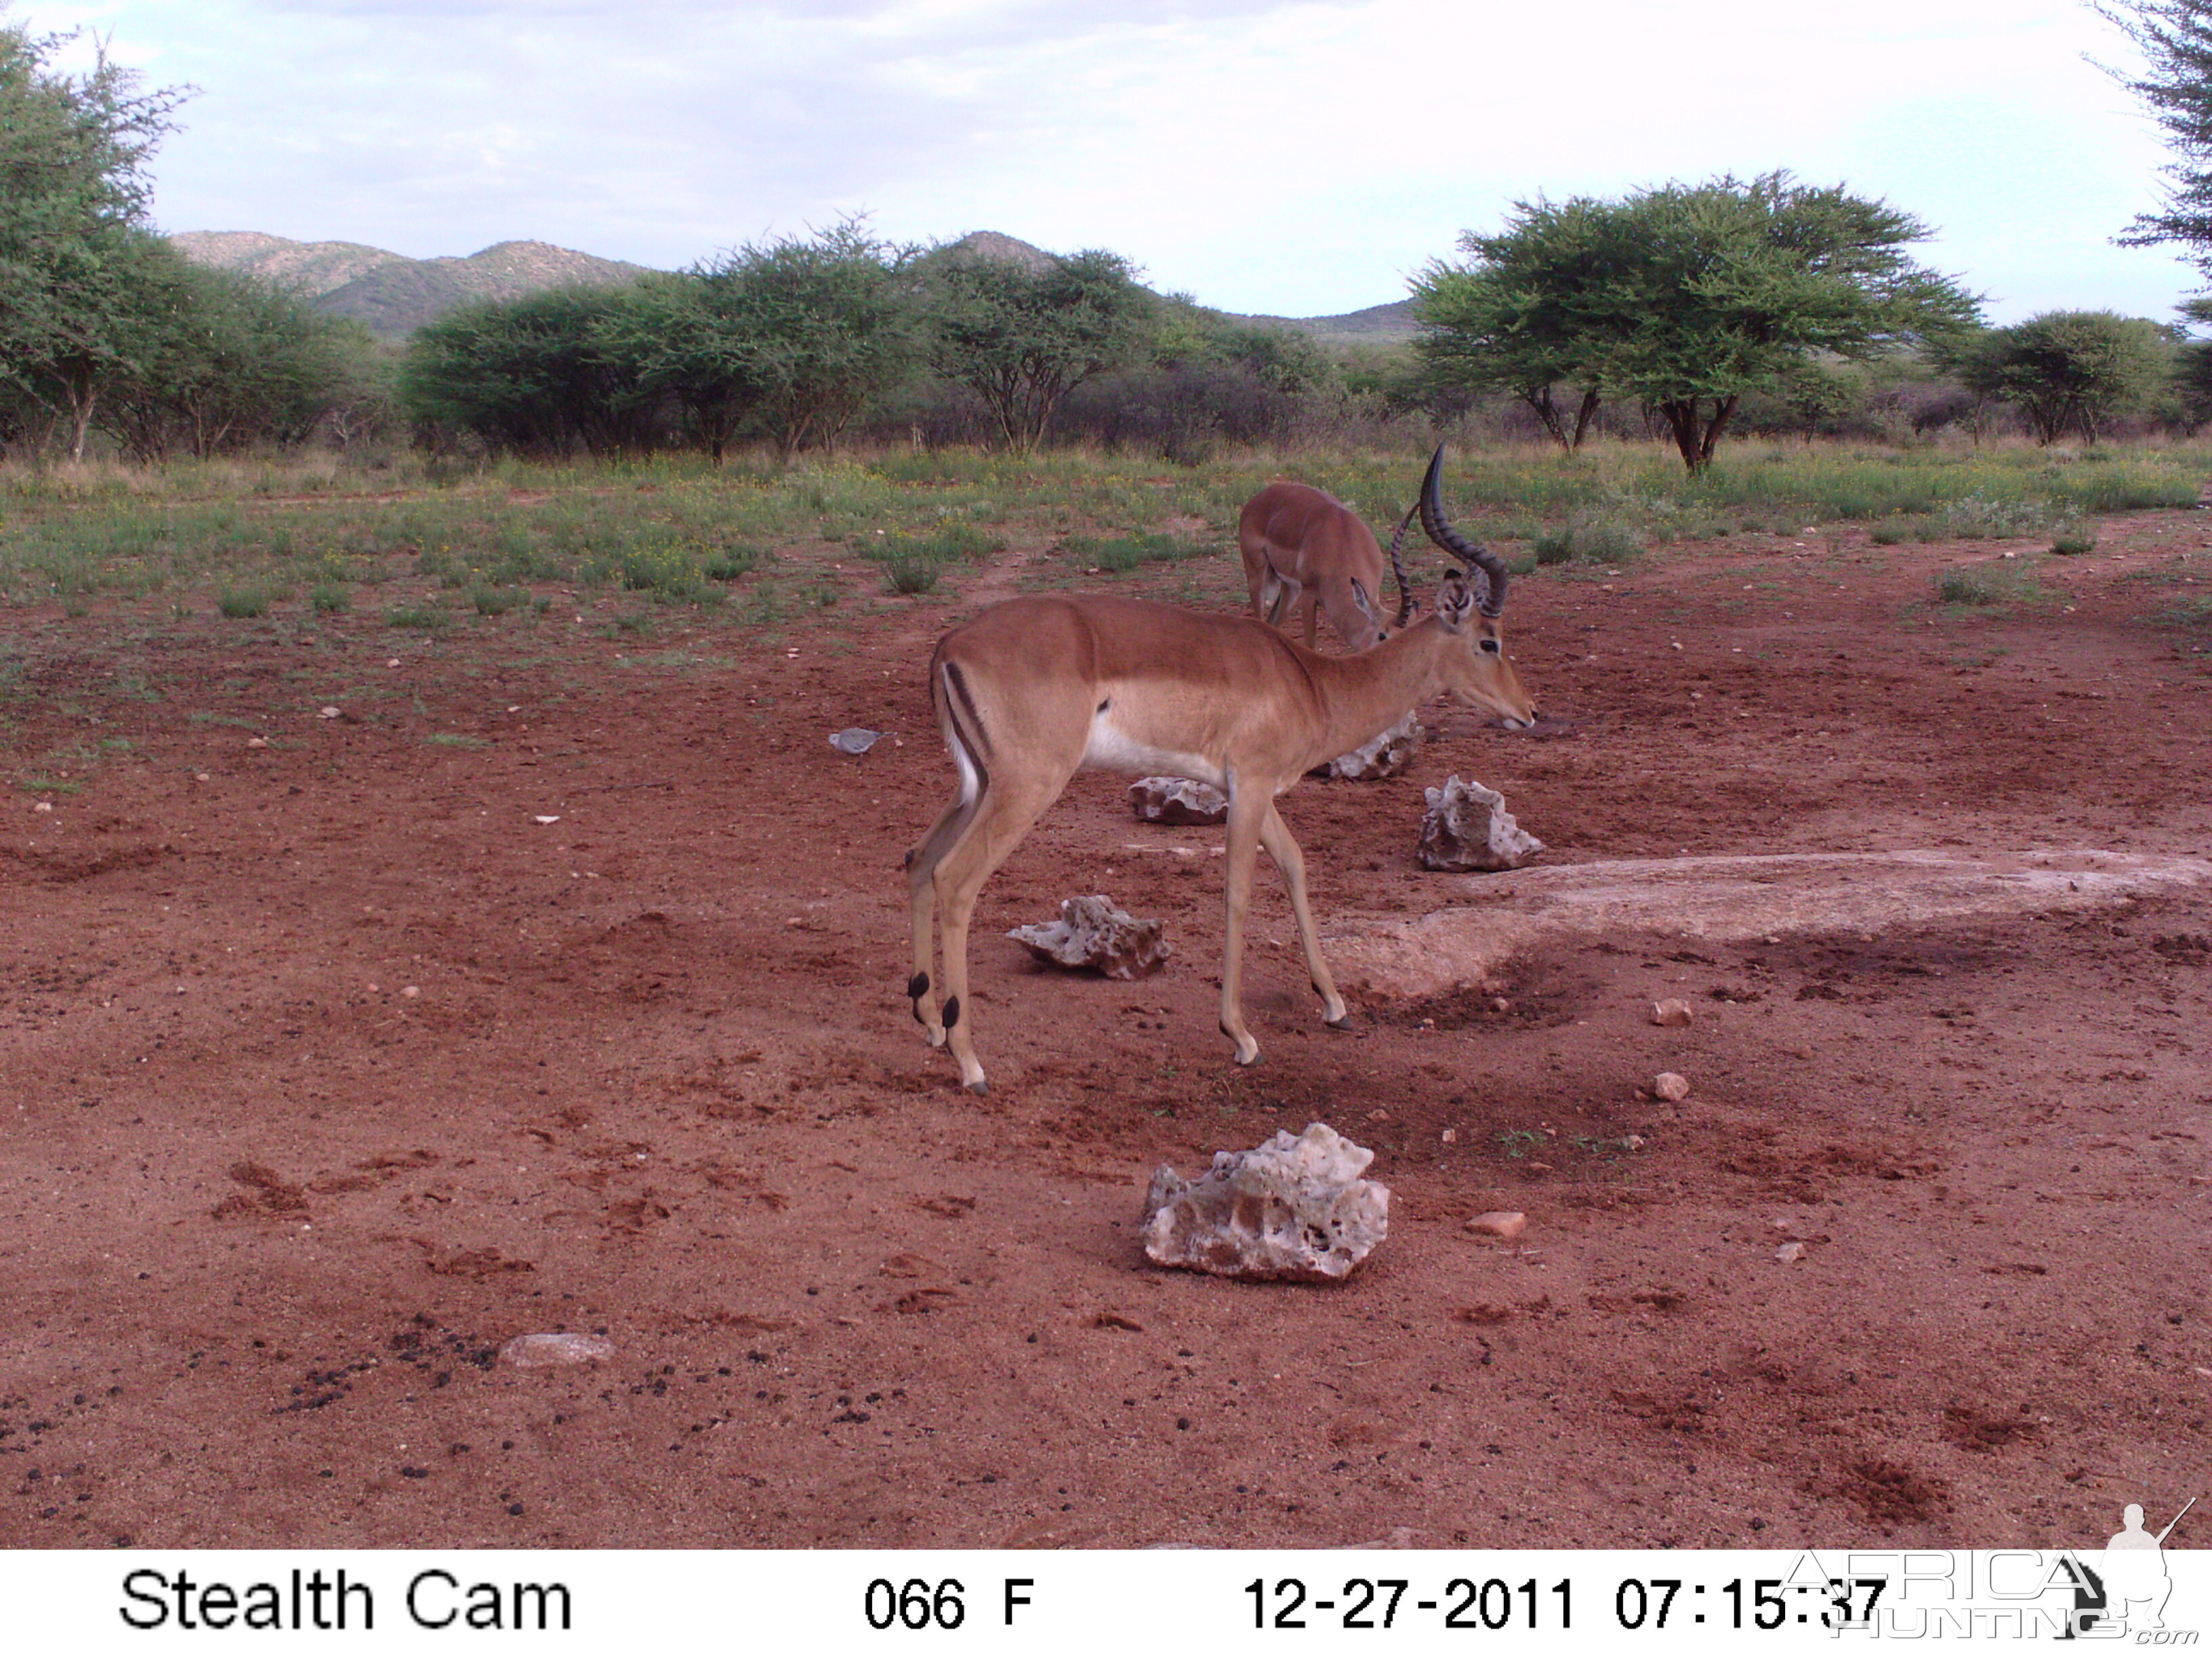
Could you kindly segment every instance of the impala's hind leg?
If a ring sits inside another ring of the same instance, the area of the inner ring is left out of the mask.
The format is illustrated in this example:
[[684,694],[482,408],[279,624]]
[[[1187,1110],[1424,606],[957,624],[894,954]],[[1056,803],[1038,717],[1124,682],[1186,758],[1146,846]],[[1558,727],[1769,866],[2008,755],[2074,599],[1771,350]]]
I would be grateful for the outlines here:
[[[969,923],[981,887],[1063,790],[1075,767],[1070,765],[1041,775],[1019,779],[992,778],[975,804],[971,816],[956,831],[932,871],[941,930],[945,996],[942,1009],[941,1038],[960,1066],[963,1085],[978,1094],[988,1092],[983,1069],[974,1051],[967,950]],[[923,915],[927,899],[917,894],[915,914]]]
[[939,1002],[932,975],[934,963],[935,871],[948,848],[954,843],[974,811],[975,803],[963,792],[942,813],[921,842],[907,854],[906,862],[909,882],[913,945],[913,969],[907,987],[915,1019],[923,1026],[931,1047],[942,1047],[946,1038],[939,1017]]

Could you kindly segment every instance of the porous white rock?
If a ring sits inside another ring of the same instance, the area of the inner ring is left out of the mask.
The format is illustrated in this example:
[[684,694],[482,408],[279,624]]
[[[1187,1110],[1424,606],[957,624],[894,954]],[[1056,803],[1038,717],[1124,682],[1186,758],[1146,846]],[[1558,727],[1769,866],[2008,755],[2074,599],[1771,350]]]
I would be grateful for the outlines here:
[[1229,803],[1220,791],[1195,780],[1170,776],[1150,776],[1130,784],[1127,793],[1135,816],[1141,821],[1167,824],[1217,824],[1225,823]]
[[1347,781],[1375,781],[1395,776],[1407,769],[1419,752],[1424,732],[1415,714],[1410,713],[1367,743],[1315,769],[1317,775]]
[[1092,968],[1112,978],[1132,981],[1158,972],[1172,952],[1161,935],[1163,924],[1158,919],[1139,920],[1119,909],[1107,896],[1097,895],[1064,899],[1059,921],[1011,929],[1007,936],[1026,945],[1038,957],[1071,969]]
[[1252,1151],[1218,1152],[1209,1170],[1193,1182],[1186,1181],[1164,1164],[1152,1176],[1142,1229],[1145,1253],[1152,1262],[1242,1279],[1330,1282],[1344,1279],[1387,1235],[1390,1190],[1361,1176],[1374,1154],[1316,1122],[1297,1137],[1285,1130]]
[[516,1336],[501,1347],[498,1358],[503,1363],[523,1368],[580,1364],[612,1358],[616,1346],[607,1338],[576,1333],[543,1333]]
[[1544,850],[1544,843],[1521,830],[1513,816],[1505,811],[1503,794],[1476,781],[1463,781],[1454,774],[1442,788],[1425,789],[1427,809],[1421,825],[1418,857],[1424,868],[1443,871],[1498,871],[1516,868]]

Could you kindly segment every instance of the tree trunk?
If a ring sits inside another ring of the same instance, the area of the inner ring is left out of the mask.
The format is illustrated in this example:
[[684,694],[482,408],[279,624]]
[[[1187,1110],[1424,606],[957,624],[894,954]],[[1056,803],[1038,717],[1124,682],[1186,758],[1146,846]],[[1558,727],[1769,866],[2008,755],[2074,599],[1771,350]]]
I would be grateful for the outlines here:
[[1600,392],[1597,386],[1592,386],[1585,389],[1575,422],[1571,448],[1577,450],[1582,446],[1600,405]]
[[1700,474],[1710,467],[1719,440],[1737,405],[1738,398],[1734,395],[1717,399],[1710,419],[1704,416],[1701,398],[1662,400],[1659,405],[1689,473]]
[[1545,430],[1564,453],[1573,447],[1559,415],[1549,383],[1532,389],[1524,390],[1521,395],[1537,416]]

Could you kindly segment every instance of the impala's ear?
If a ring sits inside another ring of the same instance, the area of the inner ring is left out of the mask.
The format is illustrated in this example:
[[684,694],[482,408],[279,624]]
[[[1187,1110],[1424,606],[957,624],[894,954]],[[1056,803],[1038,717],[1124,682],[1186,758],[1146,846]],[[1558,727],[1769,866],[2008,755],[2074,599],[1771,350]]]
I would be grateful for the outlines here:
[[1352,578],[1350,583],[1352,600],[1358,611],[1378,633],[1383,631],[1385,625],[1377,612],[1372,599],[1362,582],[1357,578]]
[[1476,605],[1476,595],[1462,572],[1455,570],[1449,573],[1439,591],[1437,610],[1440,619],[1449,632],[1457,633],[1464,629]]

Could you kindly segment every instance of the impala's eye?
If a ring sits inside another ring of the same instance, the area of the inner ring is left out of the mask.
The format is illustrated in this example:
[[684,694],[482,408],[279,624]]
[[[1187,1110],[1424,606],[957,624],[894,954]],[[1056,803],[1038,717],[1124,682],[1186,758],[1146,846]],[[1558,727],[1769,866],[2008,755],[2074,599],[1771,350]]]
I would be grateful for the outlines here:
[[1493,638],[1484,638],[1480,642],[1480,650],[1491,654],[1499,654],[1501,648],[1499,641]]

